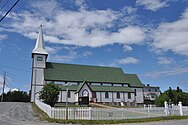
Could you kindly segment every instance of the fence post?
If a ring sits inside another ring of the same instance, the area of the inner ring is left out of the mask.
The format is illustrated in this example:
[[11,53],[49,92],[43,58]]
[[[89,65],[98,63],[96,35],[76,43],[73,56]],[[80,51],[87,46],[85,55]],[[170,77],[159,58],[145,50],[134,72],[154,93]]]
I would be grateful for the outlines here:
[[122,119],[124,119],[124,108],[121,108],[122,112]]
[[168,115],[168,105],[166,100],[164,103],[165,109],[165,113],[167,117]]
[[144,104],[144,110],[146,108],[146,104]]
[[178,106],[179,106],[180,111],[180,115],[183,116],[183,111],[182,106],[182,102],[179,102]]
[[150,117],[150,107],[149,105],[147,111],[148,109],[148,117]]
[[89,107],[89,120],[92,120],[92,109],[93,108]]

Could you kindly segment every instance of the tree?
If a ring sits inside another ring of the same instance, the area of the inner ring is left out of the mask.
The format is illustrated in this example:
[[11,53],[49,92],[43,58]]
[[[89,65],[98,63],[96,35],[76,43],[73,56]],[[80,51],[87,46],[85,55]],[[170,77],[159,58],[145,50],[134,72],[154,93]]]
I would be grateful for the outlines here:
[[164,106],[164,102],[166,101],[170,101],[170,99],[167,94],[164,93],[160,95],[155,101],[156,106],[160,107],[163,106]]
[[188,106],[188,93],[182,92],[180,93],[178,93],[178,102],[181,101],[182,103],[182,105],[187,106]]
[[178,86],[176,91],[178,92],[176,93],[182,92],[182,89],[178,88],[180,87]]
[[169,90],[168,90],[163,93],[167,94],[171,101],[171,103],[175,104],[179,104],[178,103],[177,99],[178,101],[177,96],[178,95],[176,90],[172,90],[171,86],[170,88],[169,86]]
[[28,92],[20,91],[14,91],[12,92],[11,91],[7,92],[5,95],[4,93],[4,97],[3,101],[10,102],[29,102],[30,100],[30,96],[26,93]]
[[172,90],[170,86],[169,89],[165,91],[163,91],[165,92],[161,94],[155,101],[156,106],[164,106],[164,101],[170,102],[174,104],[178,104],[181,100],[183,106],[188,105],[188,93],[183,92],[178,86],[177,89],[178,90]]
[[56,101],[57,103],[58,99],[59,91],[60,90],[59,86],[53,83],[48,83],[50,84],[46,84],[39,93],[39,97],[44,103],[48,104],[53,107]]

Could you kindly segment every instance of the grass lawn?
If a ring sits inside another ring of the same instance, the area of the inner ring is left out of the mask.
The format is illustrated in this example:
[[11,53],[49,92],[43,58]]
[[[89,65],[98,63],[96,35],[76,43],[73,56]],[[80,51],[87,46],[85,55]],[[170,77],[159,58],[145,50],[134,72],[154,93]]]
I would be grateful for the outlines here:
[[47,114],[45,113],[39,108],[34,104],[32,102],[32,106],[37,115],[41,120],[45,120],[49,122],[62,123],[72,123],[89,124],[115,124],[126,123],[130,123],[147,122],[159,121],[170,120],[175,120],[188,119],[188,116],[168,116],[160,117],[148,118],[132,119],[116,120],[60,120],[49,118]]

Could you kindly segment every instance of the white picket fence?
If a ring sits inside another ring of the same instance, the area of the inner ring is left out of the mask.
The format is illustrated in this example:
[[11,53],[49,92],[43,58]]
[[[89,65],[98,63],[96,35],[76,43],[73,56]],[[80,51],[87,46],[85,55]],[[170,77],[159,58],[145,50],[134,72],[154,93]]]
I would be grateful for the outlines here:
[[60,119],[79,120],[109,120],[124,119],[128,119],[143,118],[156,117],[172,115],[188,115],[188,105],[187,107],[183,106],[182,108],[183,114],[181,114],[180,110],[180,106],[173,106],[172,108],[158,107],[137,108],[100,108],[82,107],[73,107],[69,108],[57,107],[50,107],[49,109],[49,104],[47,109],[47,107],[44,103],[36,101],[36,103],[39,107],[40,108],[49,115],[49,117],[56,119]]
[[[167,115],[164,107],[146,108],[106,108],[100,108],[82,107],[77,107],[75,108],[67,108],[67,119],[74,120],[106,120],[125,119],[129,119],[142,118],[157,117],[171,115],[181,115],[180,112],[179,107],[175,107],[167,112],[169,112]],[[55,119],[66,119],[66,108],[52,108],[52,115],[51,117]],[[186,110],[184,110],[184,115],[188,115],[188,107],[182,107]]]

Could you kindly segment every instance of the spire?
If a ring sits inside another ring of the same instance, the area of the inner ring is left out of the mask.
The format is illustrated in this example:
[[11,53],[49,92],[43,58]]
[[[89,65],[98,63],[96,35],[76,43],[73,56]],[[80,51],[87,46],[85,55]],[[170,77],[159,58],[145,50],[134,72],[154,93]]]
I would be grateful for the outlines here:
[[45,49],[44,41],[43,36],[42,25],[41,23],[39,32],[35,47],[32,52],[32,56],[34,54],[41,54],[48,55],[48,54]]

